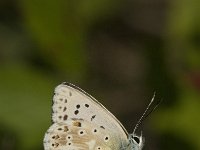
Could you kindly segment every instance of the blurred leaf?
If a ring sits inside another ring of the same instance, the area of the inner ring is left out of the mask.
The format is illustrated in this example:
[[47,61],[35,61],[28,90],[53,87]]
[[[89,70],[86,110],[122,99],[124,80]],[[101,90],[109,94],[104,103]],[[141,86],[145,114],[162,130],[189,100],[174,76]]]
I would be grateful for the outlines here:
[[198,0],[190,0],[192,1],[184,0],[176,0],[171,3],[172,5],[171,11],[169,17],[169,34],[171,35],[171,39],[173,40],[178,38],[179,39],[184,39],[190,36],[194,28],[200,28],[200,17],[199,8],[200,4]]
[[199,93],[196,93],[192,90],[190,90],[186,89],[181,92],[181,95],[179,103],[170,109],[166,110],[160,111],[155,118],[156,118],[156,124],[154,124],[154,128],[157,129],[161,130],[162,133],[166,132],[171,133],[172,133],[176,136],[184,137],[185,140],[194,145],[192,146],[197,146],[199,150],[200,148],[200,142],[199,144],[200,139],[199,135],[200,133],[199,126],[200,122],[199,113],[200,104],[199,101],[200,97]]
[[[200,51],[199,53],[200,46],[199,42],[197,42],[200,36],[200,17],[199,8],[200,4],[198,0],[194,0],[190,1],[186,0],[181,1],[178,0],[171,2],[172,5],[169,17],[168,28],[167,32],[168,36],[166,42],[169,50],[168,54],[174,58],[167,57],[167,61],[171,64],[170,68],[174,71],[174,80],[179,86],[179,95],[178,97],[179,101],[172,107],[162,111],[160,111],[156,119],[155,129],[159,129],[156,131],[163,133],[169,133],[174,134],[175,137],[183,137],[184,140],[193,145],[196,149],[200,149],[200,136],[199,138],[200,130],[199,126],[200,122],[199,113],[200,102],[199,101],[200,97],[198,89],[195,89],[195,86],[186,84],[189,76],[189,78],[193,78],[190,74],[198,73],[200,68]],[[191,79],[195,81],[196,79]]]
[[198,0],[191,0],[193,1],[183,0],[184,1],[176,0],[178,1],[174,1],[170,4],[172,4],[171,10],[169,15],[168,28],[167,32],[168,36],[168,40],[167,38],[170,54],[170,55],[173,53],[175,61],[181,61],[183,62],[178,62],[182,65],[181,63],[185,63],[186,67],[191,67],[194,69],[200,69],[200,58],[199,60],[200,54],[200,15],[199,11],[200,3]]
[[66,74],[72,78],[77,78],[81,79],[85,76],[87,61],[85,49],[86,41],[86,31],[88,26],[92,20],[96,19],[103,14],[105,14],[112,12],[110,6],[114,6],[115,1],[111,0],[107,1],[103,0],[93,1],[82,1],[60,0],[56,1],[52,0],[39,0],[31,1],[21,0],[22,4],[21,6],[24,12],[27,23],[30,30],[40,44],[42,48],[41,53],[47,61],[60,71]]
[[22,7],[24,11],[25,17],[29,27],[30,27],[32,33],[38,41],[41,47],[41,53],[43,56],[43,58],[60,71],[66,74],[71,77],[79,78],[83,75],[86,70],[86,59],[83,35],[84,37],[84,25],[80,22],[78,18],[73,15],[73,10],[69,9],[62,0],[58,1],[48,1],[44,0],[40,1],[22,1]]
[[43,139],[44,134],[48,128],[50,124],[51,106],[51,102],[53,90],[54,87],[51,79],[43,74],[34,70],[24,67],[14,65],[10,65],[12,66],[7,66],[1,67],[0,74],[0,93],[1,97],[0,102],[0,117],[1,119],[0,124],[3,123],[7,127],[12,128],[14,132],[17,136],[21,145],[20,149],[30,149],[38,146],[38,144],[42,145]]

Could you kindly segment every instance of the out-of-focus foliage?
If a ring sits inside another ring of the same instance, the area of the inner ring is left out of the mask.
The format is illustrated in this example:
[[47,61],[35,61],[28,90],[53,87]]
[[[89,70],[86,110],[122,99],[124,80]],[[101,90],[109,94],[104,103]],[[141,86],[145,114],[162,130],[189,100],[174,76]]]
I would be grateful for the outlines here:
[[[49,77],[40,72],[30,68],[23,67],[23,65],[19,65],[11,64],[13,65],[8,65],[1,67],[0,74],[1,82],[0,87],[1,91],[0,92],[1,96],[0,107],[1,105],[0,113],[1,123],[7,128],[11,129],[12,134],[17,135],[17,141],[19,145],[19,149],[29,149],[27,148],[37,149],[37,147],[33,147],[38,143],[42,143],[43,131],[47,128],[50,121],[47,116],[50,116],[50,109],[47,108],[46,105],[51,105],[51,101],[47,99],[51,99],[52,91],[47,87],[53,87],[53,82],[50,81]],[[4,149],[8,149],[5,146]]]
[[50,0],[41,0],[31,1],[21,0],[21,6],[23,14],[26,19],[28,27],[30,28],[32,33],[36,38],[41,46],[40,52],[43,58],[63,73],[67,73],[73,76],[81,78],[84,76],[86,69],[86,57],[87,57],[85,49],[86,36],[88,27],[93,21],[98,19],[103,15],[109,15],[109,12],[113,12],[113,3],[116,3],[118,1],[108,0],[110,1],[103,0],[93,1],[95,2],[87,1],[72,1],[60,0],[56,1]]
[[175,149],[200,149],[200,126],[200,108],[200,18],[199,7],[200,3],[196,0],[189,1],[185,0],[164,1],[118,0],[75,1],[71,0],[37,0],[31,1],[21,0],[17,1],[9,0],[2,0],[0,4],[0,150],[10,150],[43,149],[43,137],[51,122],[51,101],[54,87],[61,82],[66,81],[79,85],[95,97],[117,116],[128,130],[132,131],[134,123],[139,118],[152,95],[156,91],[156,99],[164,99],[157,111],[153,113],[149,119],[142,127],[146,142],[144,149],[160,149],[164,150]]
[[[178,100],[174,106],[163,111],[158,114],[158,123],[155,127],[159,127],[162,132],[173,134],[177,137],[177,139],[172,139],[171,142],[167,142],[168,139],[164,137],[162,141],[166,141],[162,145],[166,145],[165,149],[200,149],[200,140],[199,133],[200,135],[200,130],[199,126],[200,122],[199,113],[200,101],[200,17],[199,8],[200,4],[197,0],[189,1],[178,1],[171,3],[173,4],[171,10],[169,14],[169,18],[166,43],[168,51],[168,56],[167,60],[170,65],[174,77],[174,81],[178,85],[179,93]],[[172,147],[175,140],[178,144],[178,148],[177,146]],[[180,140],[179,142],[177,141],[178,137]]]

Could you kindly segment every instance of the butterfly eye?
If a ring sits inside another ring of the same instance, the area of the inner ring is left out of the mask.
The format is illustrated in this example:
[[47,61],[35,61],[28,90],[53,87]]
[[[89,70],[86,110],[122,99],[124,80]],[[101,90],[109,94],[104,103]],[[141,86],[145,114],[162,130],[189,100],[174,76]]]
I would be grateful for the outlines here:
[[136,136],[133,137],[133,138],[136,143],[139,144],[140,143],[140,139]]

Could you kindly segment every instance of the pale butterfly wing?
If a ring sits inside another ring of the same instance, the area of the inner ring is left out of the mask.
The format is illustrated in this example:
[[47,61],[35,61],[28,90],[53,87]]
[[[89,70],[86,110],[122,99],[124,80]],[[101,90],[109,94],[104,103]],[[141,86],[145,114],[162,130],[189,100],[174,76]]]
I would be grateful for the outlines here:
[[53,124],[49,129],[45,135],[44,142],[44,146],[45,150],[96,150],[109,150],[114,149],[118,150],[123,149],[128,149],[129,140],[127,132],[120,122],[102,105],[96,100],[91,96],[79,88],[71,84],[62,84],[56,87],[54,96],[53,101],[53,112],[52,116]]
[[[116,140],[114,136],[113,137],[109,136],[109,132],[106,131],[94,126],[95,125],[88,124],[83,121],[79,120],[75,120],[77,121],[71,121],[71,123],[61,124],[53,124],[48,131],[45,137],[45,149],[52,150],[103,150],[122,150],[128,149],[126,144],[126,147],[121,145],[120,143],[116,143],[115,140]],[[80,124],[81,126],[78,125]]]

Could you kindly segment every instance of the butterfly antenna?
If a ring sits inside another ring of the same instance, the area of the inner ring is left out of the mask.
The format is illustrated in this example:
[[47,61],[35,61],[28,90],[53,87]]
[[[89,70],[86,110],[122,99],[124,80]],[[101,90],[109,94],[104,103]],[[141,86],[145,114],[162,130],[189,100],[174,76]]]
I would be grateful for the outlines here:
[[143,119],[143,120],[149,116],[160,104],[162,102],[162,98],[161,100],[159,100],[153,108],[153,109],[148,112]]
[[159,101],[152,110],[149,110],[151,111],[147,113],[147,112],[149,109],[155,98],[155,91],[154,94],[151,100],[146,109],[140,118],[135,126],[134,130],[133,131],[133,135],[137,129],[144,119],[150,115],[158,106],[161,102],[162,100]]

